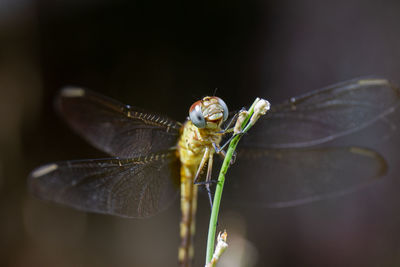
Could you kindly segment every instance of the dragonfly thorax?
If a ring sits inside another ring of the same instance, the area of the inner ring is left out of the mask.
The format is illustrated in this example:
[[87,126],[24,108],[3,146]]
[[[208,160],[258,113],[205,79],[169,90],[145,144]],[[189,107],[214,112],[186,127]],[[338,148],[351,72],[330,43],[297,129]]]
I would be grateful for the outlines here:
[[180,138],[179,143],[180,158],[182,162],[190,162],[189,165],[198,165],[203,155],[206,148],[213,150],[213,143],[219,145],[222,137],[219,131],[222,129],[219,127],[210,129],[208,128],[199,128],[194,125],[190,119],[184,125],[182,129],[182,133]]

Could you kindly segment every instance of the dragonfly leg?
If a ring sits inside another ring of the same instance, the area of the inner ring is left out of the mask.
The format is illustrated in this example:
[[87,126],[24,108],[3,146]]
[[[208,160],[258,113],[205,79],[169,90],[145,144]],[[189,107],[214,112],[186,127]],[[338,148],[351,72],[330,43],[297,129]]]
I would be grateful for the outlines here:
[[239,132],[237,132],[232,135],[221,147],[218,147],[218,151],[216,148],[216,152],[219,153],[219,149],[220,150],[226,149],[225,148],[231,141],[235,136],[240,135],[244,135],[245,133],[241,131]]
[[[216,153],[222,156],[222,158],[225,158],[226,154],[225,150],[223,150],[223,147],[220,147],[214,143],[213,142],[213,146]],[[235,151],[232,157],[232,159],[230,163],[231,165],[234,164],[234,163],[236,159],[236,151]],[[229,143],[233,136],[223,145],[224,146]]]
[[236,113],[225,127],[223,130],[218,132],[218,133],[223,134],[225,134],[230,133],[234,131],[234,127],[230,127],[235,123],[236,123],[238,117],[240,113],[242,113],[245,109],[246,108],[242,108],[239,112]]
[[228,131],[230,131],[230,129],[233,129],[231,127],[237,119],[239,113],[236,113],[225,127],[225,129],[223,129],[222,133],[224,133]]
[[211,180],[209,181],[199,181],[194,183],[194,184],[199,185],[204,185],[216,183],[219,181],[217,180]]
[[217,144],[213,142],[212,145],[214,149],[214,150],[217,154],[226,153],[223,151],[224,150],[220,148]]
[[235,135],[233,135],[220,147],[215,146],[214,148],[217,153],[220,153],[220,151],[223,151],[227,145],[228,145]]
[[212,174],[213,158],[213,152],[211,152],[208,159],[208,166],[206,178],[206,182],[205,186],[208,193],[211,209],[212,211],[213,204],[212,200],[212,196],[210,188],[210,184],[212,180],[211,179]]
[[194,184],[200,184],[199,180],[200,174],[206,163],[210,155],[210,150],[208,147],[206,148],[200,163],[195,176],[194,180]]
[[[201,161],[197,170],[196,175],[194,180],[194,184],[204,184],[206,189],[207,190],[211,206],[212,208],[212,196],[210,188],[210,184],[217,181],[215,181],[211,180],[212,169],[213,161],[213,154],[215,153],[208,148],[206,148]],[[201,171],[204,167],[207,161],[208,159],[208,167],[207,172],[206,179],[203,183],[198,181],[200,176]]]

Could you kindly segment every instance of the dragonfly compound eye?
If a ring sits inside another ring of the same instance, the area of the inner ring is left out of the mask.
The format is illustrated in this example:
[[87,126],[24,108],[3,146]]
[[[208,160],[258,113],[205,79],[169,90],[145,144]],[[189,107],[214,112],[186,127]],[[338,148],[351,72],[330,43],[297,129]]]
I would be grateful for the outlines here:
[[195,126],[199,128],[205,128],[206,126],[206,121],[202,112],[201,105],[201,101],[196,101],[191,107],[189,111],[189,115],[190,119]]
[[229,113],[228,108],[225,102],[220,98],[216,97],[219,103],[223,109],[223,121],[226,121],[228,117]]

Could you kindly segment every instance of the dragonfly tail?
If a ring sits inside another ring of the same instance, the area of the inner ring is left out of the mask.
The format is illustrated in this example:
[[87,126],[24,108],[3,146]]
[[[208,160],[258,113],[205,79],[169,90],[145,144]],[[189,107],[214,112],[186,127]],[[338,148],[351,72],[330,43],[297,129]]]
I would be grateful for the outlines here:
[[188,171],[183,165],[181,172],[181,210],[182,216],[180,226],[180,230],[181,242],[179,250],[179,266],[183,267],[187,267],[191,266],[192,260],[194,255],[194,251],[193,242],[195,231],[195,217],[197,205],[197,191],[198,189],[196,185],[194,185],[193,177],[188,177]]

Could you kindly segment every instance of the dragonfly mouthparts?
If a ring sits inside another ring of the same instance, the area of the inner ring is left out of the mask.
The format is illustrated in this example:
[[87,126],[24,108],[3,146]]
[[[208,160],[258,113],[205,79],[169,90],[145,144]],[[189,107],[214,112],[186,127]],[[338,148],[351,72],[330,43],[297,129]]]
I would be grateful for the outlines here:
[[224,114],[224,109],[221,104],[220,101],[221,101],[219,98],[215,97],[205,97],[202,102],[202,107],[203,105],[202,111],[203,115],[207,120],[214,121],[223,118]]
[[205,115],[206,119],[209,121],[214,121],[222,119],[223,115],[224,114],[220,111],[215,112],[210,114]]

